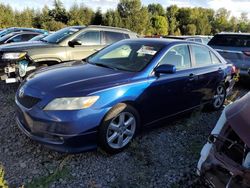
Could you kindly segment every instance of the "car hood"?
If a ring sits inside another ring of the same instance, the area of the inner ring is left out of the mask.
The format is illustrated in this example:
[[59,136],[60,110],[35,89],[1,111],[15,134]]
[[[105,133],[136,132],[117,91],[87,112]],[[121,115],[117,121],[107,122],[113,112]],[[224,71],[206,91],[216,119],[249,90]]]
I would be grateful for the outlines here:
[[235,102],[230,105],[226,112],[226,117],[229,124],[232,128],[247,145],[249,148],[250,146],[250,136],[249,138],[250,130],[250,115],[249,117],[250,111],[250,92],[248,92],[245,96]]
[[107,68],[101,67],[80,61],[72,61],[74,62],[65,63],[58,65],[49,67],[36,72],[29,76],[25,84],[26,86],[37,90],[41,93],[48,94],[58,97],[63,96],[81,96],[107,88],[116,86],[121,84],[126,83],[133,77],[135,73],[128,72],[115,70]]
[[6,52],[4,51],[9,52],[12,51],[10,52],[24,51],[29,49],[38,48],[46,48],[55,46],[59,46],[56,44],[52,44],[40,41],[29,41],[27,42],[22,42],[6,44],[0,46],[0,52]]

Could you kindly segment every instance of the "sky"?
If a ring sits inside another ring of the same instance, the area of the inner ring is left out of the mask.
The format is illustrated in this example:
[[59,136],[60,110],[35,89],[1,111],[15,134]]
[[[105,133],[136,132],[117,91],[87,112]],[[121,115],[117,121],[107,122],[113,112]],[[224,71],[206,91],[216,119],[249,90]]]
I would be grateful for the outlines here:
[[[215,10],[222,7],[227,9],[231,11],[232,15],[239,17],[242,12],[244,12],[248,13],[248,17],[250,18],[250,0],[141,0],[144,5],[147,5],[151,3],[159,3],[163,5],[165,7],[175,4],[179,6],[180,7],[198,7],[211,8]],[[94,10],[100,7],[104,13],[107,9],[115,9],[119,1],[120,0],[61,0],[66,8],[68,9],[75,2],[79,3],[83,3],[87,6],[93,8]],[[27,7],[38,9],[43,7],[43,6],[47,4],[51,8],[53,4],[53,0],[0,0],[0,3],[8,4],[13,8],[19,10],[21,10]]]

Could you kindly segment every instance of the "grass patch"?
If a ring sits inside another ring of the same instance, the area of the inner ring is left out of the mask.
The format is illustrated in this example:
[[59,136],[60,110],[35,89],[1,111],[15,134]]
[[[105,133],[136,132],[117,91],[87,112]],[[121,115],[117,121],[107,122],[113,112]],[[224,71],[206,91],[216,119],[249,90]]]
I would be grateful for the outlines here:
[[32,182],[28,183],[25,187],[30,188],[48,188],[50,185],[52,183],[59,180],[60,179],[67,179],[71,178],[70,171],[65,166],[66,162],[71,158],[68,156],[62,161],[57,169],[51,174],[47,176],[44,176],[33,179]]
[[68,169],[65,167],[62,168],[64,169],[58,169],[52,174],[47,176],[35,178],[32,182],[26,185],[25,187],[30,188],[45,188],[49,187],[50,184],[62,178],[65,179],[66,177],[66,179],[70,177],[69,174],[70,174]]
[[4,178],[5,174],[4,169],[0,164],[0,188],[8,188],[7,182]]

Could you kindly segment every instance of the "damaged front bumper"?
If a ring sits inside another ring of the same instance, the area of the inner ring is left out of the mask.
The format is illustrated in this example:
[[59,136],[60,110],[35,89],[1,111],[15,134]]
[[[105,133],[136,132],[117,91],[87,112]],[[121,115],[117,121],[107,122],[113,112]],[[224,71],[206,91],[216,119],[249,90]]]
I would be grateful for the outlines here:
[[26,56],[25,55],[22,59],[14,60],[1,60],[1,69],[0,78],[7,83],[14,83],[22,81],[27,74],[28,73],[34,70],[38,67],[34,66],[30,66],[34,63]]

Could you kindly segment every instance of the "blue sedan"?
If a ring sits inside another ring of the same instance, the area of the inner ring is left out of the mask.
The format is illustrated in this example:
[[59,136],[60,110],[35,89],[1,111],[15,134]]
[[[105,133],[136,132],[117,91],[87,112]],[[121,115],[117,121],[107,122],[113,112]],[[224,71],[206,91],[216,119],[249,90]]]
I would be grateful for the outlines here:
[[138,39],[134,40],[124,40],[107,47],[82,61],[75,61],[47,68],[31,74],[20,86],[16,94],[17,114],[17,122],[20,129],[30,138],[37,141],[54,150],[73,153],[93,149],[99,146],[108,152],[115,153],[124,149],[132,140],[140,128],[151,125],[156,122],[194,109],[202,105],[207,105],[210,109],[217,110],[221,108],[228,93],[232,88],[233,84],[232,75],[232,65],[226,63],[224,59],[215,51],[206,45],[185,41],[161,39]]

